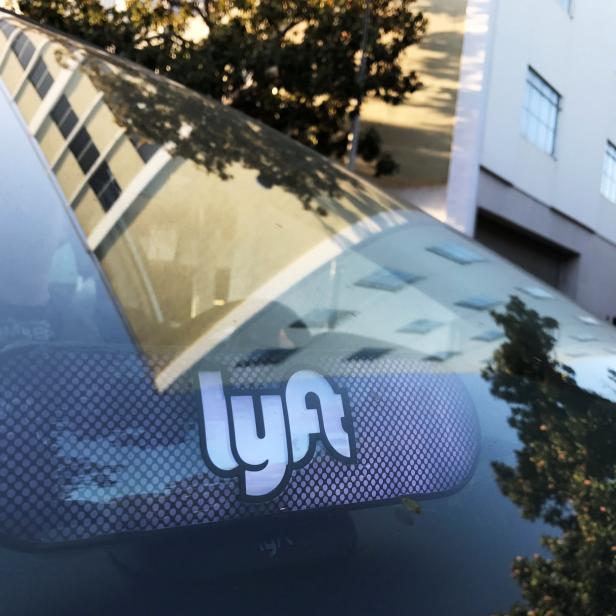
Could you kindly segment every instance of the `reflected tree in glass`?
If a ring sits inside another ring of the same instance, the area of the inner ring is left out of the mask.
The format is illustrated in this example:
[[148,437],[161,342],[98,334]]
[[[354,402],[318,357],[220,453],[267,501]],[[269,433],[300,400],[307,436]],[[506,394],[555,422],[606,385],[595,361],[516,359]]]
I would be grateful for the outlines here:
[[[559,323],[528,308],[518,297],[512,297],[503,313],[493,313],[493,318],[506,334],[506,340],[495,352],[482,377],[490,383],[492,394],[510,404],[509,424],[517,431],[521,446],[516,452],[515,466],[493,461],[493,468],[501,490],[529,520],[541,520],[556,527],[554,534],[542,538],[547,555],[518,556],[513,564],[513,575],[521,587],[524,602],[513,606],[508,614],[583,615],[615,614],[616,607],[616,405],[600,396],[577,386],[574,371],[556,359],[554,351]],[[612,371],[610,377],[616,387],[616,374]]]

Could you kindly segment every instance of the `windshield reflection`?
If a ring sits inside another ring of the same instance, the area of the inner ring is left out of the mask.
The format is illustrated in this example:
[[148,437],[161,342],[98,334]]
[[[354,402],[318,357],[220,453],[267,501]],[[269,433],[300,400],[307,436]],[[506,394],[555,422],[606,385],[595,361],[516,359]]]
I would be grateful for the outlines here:
[[[519,556],[513,564],[513,574],[521,587],[524,598],[532,607],[544,613],[607,614],[616,603],[616,588],[606,579],[616,556],[616,404],[578,386],[574,369],[556,360],[555,349],[559,324],[555,319],[541,315],[514,295],[503,311],[494,313],[494,321],[502,327],[507,339],[496,351],[482,375],[489,384],[493,395],[507,402],[511,411],[508,422],[516,431],[522,447],[515,451],[515,465],[492,462],[497,481],[502,492],[516,504],[525,518],[532,520],[540,519],[555,527],[555,533],[543,537],[542,541],[550,555]],[[526,607],[513,607],[512,614],[528,613]],[[609,377],[616,390],[616,372],[609,369]]]
[[[250,355],[288,347],[302,348],[329,331],[347,334],[348,356],[377,357],[403,346],[417,358],[464,372],[479,370],[504,334],[490,322],[488,311],[504,303],[511,292],[522,292],[536,306],[543,304],[563,324],[562,354],[609,356],[616,342],[599,323],[516,270],[503,277],[500,260],[416,211],[410,210],[315,154],[236,112],[155,77],[137,66],[112,63],[94,51],[85,52],[30,26],[25,33],[40,50],[48,76],[43,91],[28,81],[28,71],[9,53],[1,74],[29,129],[37,141],[102,270],[135,343],[148,360],[158,388],[163,391],[202,358],[221,346]],[[288,313],[283,322],[276,306],[284,306]],[[16,89],[11,84],[25,81],[26,85]]]

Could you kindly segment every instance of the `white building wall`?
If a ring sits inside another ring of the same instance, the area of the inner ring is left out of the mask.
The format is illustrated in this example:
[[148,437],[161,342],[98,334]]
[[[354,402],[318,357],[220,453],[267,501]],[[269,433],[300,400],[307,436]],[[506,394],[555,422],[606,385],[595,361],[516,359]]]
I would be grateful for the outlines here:
[[[490,66],[492,54],[493,33],[499,0],[468,0],[466,14],[464,43],[461,56],[459,76],[459,87],[455,112],[455,125],[453,133],[445,203],[446,207],[446,216],[440,218],[451,226],[468,235],[473,235],[476,218],[476,207],[480,160],[485,129],[486,107],[489,91]],[[418,206],[431,213],[429,209],[419,202]]]
[[[574,0],[570,17],[557,0],[499,0],[494,32],[483,148],[480,159],[483,166],[513,184],[516,188],[588,227],[612,242],[616,242],[616,206],[600,194],[601,177],[606,140],[616,140],[616,1]],[[562,103],[554,158],[540,150],[523,136],[520,129],[528,66],[533,68],[562,95]]]

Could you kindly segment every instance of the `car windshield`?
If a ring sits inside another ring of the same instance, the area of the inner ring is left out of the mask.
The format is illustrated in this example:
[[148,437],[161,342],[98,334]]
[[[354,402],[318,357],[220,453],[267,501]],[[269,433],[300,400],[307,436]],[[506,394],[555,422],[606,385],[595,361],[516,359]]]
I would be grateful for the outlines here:
[[[616,464],[616,330],[535,278],[480,245],[257,122],[139,68],[0,13],[0,115],[3,119],[0,160],[0,595],[7,614],[64,613],[198,614],[203,612],[485,614],[514,611],[527,586],[549,595],[557,578],[600,584],[601,568],[615,557],[614,484]],[[602,614],[616,603],[615,589],[606,587],[603,602],[582,613]],[[36,51],[34,61],[18,55],[28,44]]]

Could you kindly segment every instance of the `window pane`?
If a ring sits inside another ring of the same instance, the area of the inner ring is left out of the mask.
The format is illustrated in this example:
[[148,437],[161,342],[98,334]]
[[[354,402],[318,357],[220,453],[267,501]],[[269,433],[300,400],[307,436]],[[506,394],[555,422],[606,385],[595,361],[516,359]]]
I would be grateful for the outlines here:
[[57,104],[52,111],[51,115],[63,136],[67,137],[73,129],[77,123],[77,116],[73,111],[67,98],[62,94]]
[[76,158],[82,170],[86,173],[91,167],[99,156],[98,150],[92,141],[89,134],[85,128],[81,128],[70,143],[69,148]]
[[81,154],[88,146],[90,139],[88,134],[86,130],[82,128],[77,133],[74,138],[68,146],[77,159]]
[[129,138],[132,144],[133,144],[142,160],[146,163],[156,152],[161,147],[157,144],[148,142],[135,135],[131,135]]
[[22,67],[26,68],[35,51],[34,46],[25,34],[22,31],[13,42],[12,47]]
[[107,163],[104,160],[89,180],[89,184],[97,196],[105,210],[108,210],[118,198],[121,191],[119,186],[115,180]]
[[11,33],[15,28],[15,26],[11,25],[8,21],[4,20],[0,20],[0,31],[2,31],[7,38],[9,37]]
[[106,212],[113,205],[118,198],[120,194],[121,190],[115,179],[111,178],[110,182],[107,185],[104,189],[98,196],[103,207]]
[[28,78],[35,88],[41,98],[45,97],[53,82],[53,80],[43,60],[39,59],[36,63]]
[[560,105],[560,95],[544,80],[533,70],[529,69],[527,80],[527,87],[521,125],[522,134],[530,141],[546,153],[553,154],[556,140],[557,117]]
[[601,193],[609,200],[616,203],[616,146],[610,142],[608,142],[606,147],[601,184]]

